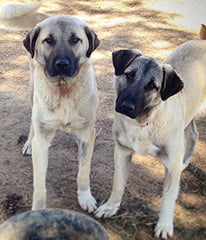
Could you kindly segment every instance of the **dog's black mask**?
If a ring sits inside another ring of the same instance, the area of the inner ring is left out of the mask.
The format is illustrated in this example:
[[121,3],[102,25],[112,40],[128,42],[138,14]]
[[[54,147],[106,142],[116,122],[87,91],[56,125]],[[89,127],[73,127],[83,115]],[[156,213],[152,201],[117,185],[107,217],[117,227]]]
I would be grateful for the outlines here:
[[72,51],[69,51],[65,48],[58,52],[52,52],[48,59],[46,59],[46,71],[51,77],[60,76],[66,76],[70,77],[74,76],[78,69],[78,63],[79,59],[76,57]]
[[147,110],[148,109],[144,109],[145,104],[144,99],[140,91],[135,91],[134,87],[127,87],[129,88],[125,89],[119,93],[117,98],[116,100],[116,104],[115,108],[116,112],[118,112],[127,116],[133,119],[137,117],[137,116],[141,116],[142,114],[146,114]]

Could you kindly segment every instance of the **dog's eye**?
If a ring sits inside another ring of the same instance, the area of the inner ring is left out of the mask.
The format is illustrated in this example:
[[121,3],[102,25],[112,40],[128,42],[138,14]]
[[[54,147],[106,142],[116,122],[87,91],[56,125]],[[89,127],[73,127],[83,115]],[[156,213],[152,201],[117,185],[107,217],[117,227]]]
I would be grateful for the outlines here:
[[72,44],[76,44],[81,40],[77,37],[73,37],[72,36],[71,41]]
[[47,38],[42,42],[45,42],[50,45],[53,45],[54,43],[54,38],[53,37],[49,37]]
[[136,72],[132,71],[134,72],[130,72],[126,73],[125,74],[127,78],[127,80],[131,80],[129,81],[133,80],[136,74]]
[[154,89],[158,90],[158,88],[155,82],[153,80],[151,81],[146,85],[145,89],[149,91],[150,90],[154,90]]

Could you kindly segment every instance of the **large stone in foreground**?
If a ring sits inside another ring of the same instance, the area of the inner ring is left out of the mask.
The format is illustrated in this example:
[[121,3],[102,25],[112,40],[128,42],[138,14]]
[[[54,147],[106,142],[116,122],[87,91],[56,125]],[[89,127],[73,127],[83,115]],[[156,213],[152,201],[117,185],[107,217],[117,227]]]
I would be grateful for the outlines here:
[[97,221],[92,218],[88,216],[78,212],[60,209],[45,209],[47,210],[32,211],[26,212],[11,218],[2,224],[0,226],[0,240],[65,240],[109,240],[109,237],[106,231]]

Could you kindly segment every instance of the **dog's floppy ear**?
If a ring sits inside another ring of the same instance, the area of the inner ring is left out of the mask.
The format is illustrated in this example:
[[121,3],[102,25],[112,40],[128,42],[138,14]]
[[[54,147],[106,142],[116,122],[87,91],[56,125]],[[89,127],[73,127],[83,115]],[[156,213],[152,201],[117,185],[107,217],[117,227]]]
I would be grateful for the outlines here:
[[171,65],[167,64],[164,64],[163,67],[163,80],[161,89],[160,94],[161,94],[161,98],[163,101],[167,100],[170,96],[174,95],[180,91],[181,91],[184,86],[184,84]]
[[87,51],[86,56],[89,58],[94,50],[99,46],[100,42],[100,41],[94,31],[88,27],[85,27],[85,32],[87,36],[89,43],[89,47]]
[[36,27],[38,28],[33,28],[27,35],[25,39],[23,41],[24,46],[31,55],[32,59],[34,56],[35,50],[35,46],[37,38],[38,38],[40,31],[40,27]]
[[124,71],[130,64],[135,58],[142,55],[142,52],[139,50],[119,50],[114,52],[113,51],[112,56],[113,63],[115,70],[115,75],[118,76],[122,74],[123,74]]

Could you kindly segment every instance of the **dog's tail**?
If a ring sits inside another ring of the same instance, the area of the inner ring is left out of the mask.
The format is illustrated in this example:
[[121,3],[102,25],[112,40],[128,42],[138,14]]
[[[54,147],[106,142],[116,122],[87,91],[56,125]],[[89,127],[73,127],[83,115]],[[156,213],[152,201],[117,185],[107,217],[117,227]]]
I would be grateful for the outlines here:
[[49,17],[49,15],[41,13],[36,12],[40,7],[41,6],[41,2],[37,2],[33,3],[23,3],[25,4],[19,3],[7,3],[1,7],[0,14],[0,24],[8,28],[15,28],[24,30],[25,29],[29,29],[35,26],[36,24]]
[[201,24],[200,33],[199,32],[200,38],[201,39],[206,39],[206,26],[203,24]]

